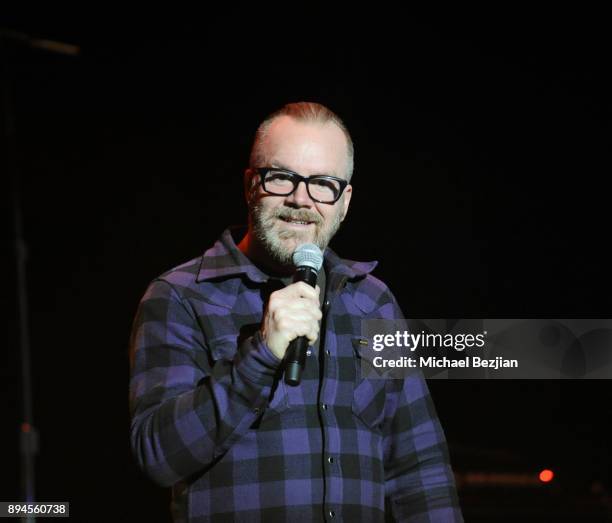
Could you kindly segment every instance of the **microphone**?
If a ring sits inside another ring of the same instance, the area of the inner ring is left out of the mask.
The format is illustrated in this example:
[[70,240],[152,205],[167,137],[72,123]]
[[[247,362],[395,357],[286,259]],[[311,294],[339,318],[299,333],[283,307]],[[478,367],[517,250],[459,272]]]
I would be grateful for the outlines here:
[[[311,243],[307,243],[299,246],[295,251],[293,255],[293,262],[296,267],[296,271],[294,275],[293,282],[305,282],[314,288],[316,285],[318,273],[323,263],[323,254],[317,245]],[[285,382],[291,386],[296,386],[300,384],[302,374],[305,364],[306,353],[308,345],[308,338],[304,336],[300,336],[290,342],[289,346],[286,353]]]

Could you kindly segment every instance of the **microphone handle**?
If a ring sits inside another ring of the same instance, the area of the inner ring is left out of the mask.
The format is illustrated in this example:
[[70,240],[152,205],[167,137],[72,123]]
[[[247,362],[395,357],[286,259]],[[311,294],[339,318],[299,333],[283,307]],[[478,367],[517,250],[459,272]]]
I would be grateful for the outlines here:
[[[285,383],[291,386],[298,386],[301,381],[301,375],[305,365],[306,353],[308,346],[308,339],[304,336],[300,336],[290,342],[286,355],[285,377]],[[316,287],[318,272],[307,266],[299,266],[294,275],[293,282],[304,281],[312,287]]]

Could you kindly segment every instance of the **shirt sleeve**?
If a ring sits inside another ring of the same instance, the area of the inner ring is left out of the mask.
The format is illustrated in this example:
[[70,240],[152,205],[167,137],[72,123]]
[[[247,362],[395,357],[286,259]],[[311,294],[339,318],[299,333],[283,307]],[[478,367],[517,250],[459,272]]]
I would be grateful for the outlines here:
[[[387,386],[394,391],[388,395],[388,408],[384,425],[384,451],[386,508],[392,521],[419,523],[442,523],[463,522],[445,436],[423,375],[419,370],[402,380],[389,380]],[[398,319],[404,317],[394,297],[389,293],[389,301],[380,309],[381,317],[388,319]]]
[[201,330],[189,305],[183,301],[173,286],[162,280],[156,280],[150,285],[141,301],[134,321],[130,343],[131,376],[130,383],[130,404],[131,418],[130,437],[132,450],[140,467],[151,478],[162,486],[170,486],[210,467],[236,441],[246,433],[268,403],[277,368],[281,362],[264,343],[259,332],[244,341],[238,348],[233,361],[221,360],[213,362]]

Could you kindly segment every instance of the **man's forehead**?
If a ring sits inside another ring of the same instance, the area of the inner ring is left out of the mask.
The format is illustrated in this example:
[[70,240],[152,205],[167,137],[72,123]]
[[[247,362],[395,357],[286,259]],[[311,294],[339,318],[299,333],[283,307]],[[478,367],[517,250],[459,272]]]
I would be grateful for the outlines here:
[[299,120],[287,115],[281,115],[273,120],[270,124],[268,130],[268,136],[272,136],[280,138],[284,136],[300,135],[315,136],[321,135],[332,136],[336,138],[344,138],[342,130],[332,121],[323,122],[313,121],[305,121]]
[[326,175],[344,178],[344,174],[342,170],[322,164],[319,166],[311,166],[307,169],[303,169],[294,165],[290,165],[289,163],[275,157],[272,157],[268,162],[268,166],[290,171],[298,171],[298,174],[307,176],[320,175]]
[[301,122],[287,116],[281,116],[272,122],[262,145],[262,149],[270,166],[293,170],[306,169],[305,175],[326,174],[343,177],[347,155],[347,141],[342,131],[334,122],[327,122],[323,124],[316,122]]

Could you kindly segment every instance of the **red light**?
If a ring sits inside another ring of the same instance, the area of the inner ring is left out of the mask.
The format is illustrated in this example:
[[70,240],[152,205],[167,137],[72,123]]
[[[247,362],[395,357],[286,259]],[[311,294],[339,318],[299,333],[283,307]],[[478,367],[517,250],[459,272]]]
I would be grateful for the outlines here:
[[540,481],[544,482],[545,483],[550,482],[554,478],[554,474],[552,470],[547,469],[540,471],[539,477]]

